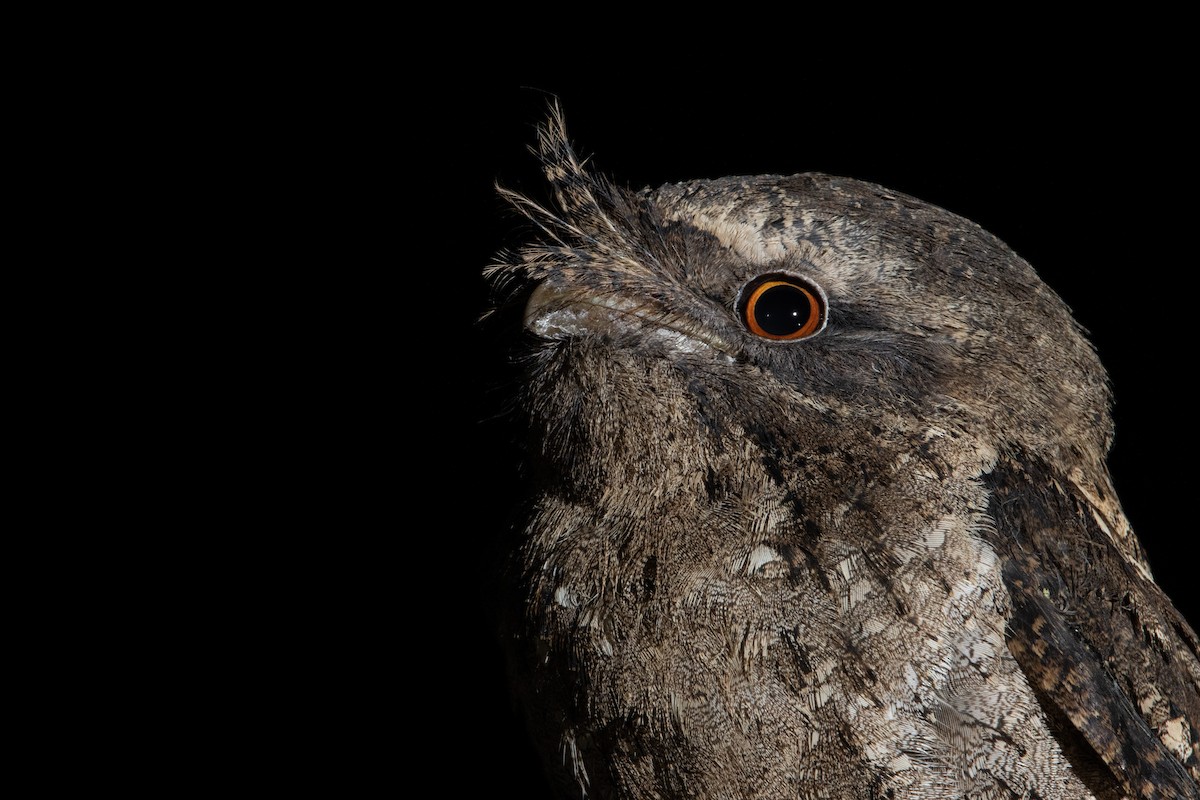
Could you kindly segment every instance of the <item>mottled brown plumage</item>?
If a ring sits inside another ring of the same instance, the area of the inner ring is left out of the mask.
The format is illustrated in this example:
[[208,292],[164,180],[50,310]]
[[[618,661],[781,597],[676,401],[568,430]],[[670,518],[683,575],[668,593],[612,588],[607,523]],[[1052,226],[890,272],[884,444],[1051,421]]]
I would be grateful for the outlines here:
[[[816,174],[730,178],[628,192],[586,172],[569,146],[560,113],[541,130],[541,154],[558,203],[553,211],[509,195],[543,231],[540,239],[489,272],[496,285],[527,299],[525,381],[516,403],[528,425],[528,473],[533,495],[511,571],[512,611],[504,636],[511,646],[514,686],[553,781],[564,798],[1196,798],[1200,763],[1200,649],[1196,635],[1156,585],[1111,487],[1105,459],[1112,439],[1106,373],[1065,306],[1022,259],[975,224],[916,199],[859,181]],[[762,275],[774,275],[824,309],[816,334],[789,341],[766,340],[746,326],[748,298]]]

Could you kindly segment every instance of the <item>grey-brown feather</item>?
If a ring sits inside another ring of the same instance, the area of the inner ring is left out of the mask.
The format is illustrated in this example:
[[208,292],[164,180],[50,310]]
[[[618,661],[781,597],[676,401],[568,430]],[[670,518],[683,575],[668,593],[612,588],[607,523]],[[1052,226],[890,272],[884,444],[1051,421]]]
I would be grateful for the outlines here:
[[[541,130],[540,149],[558,204],[553,211],[513,198],[541,228],[543,238],[489,271],[494,281],[526,283],[533,292],[525,320],[533,343],[518,404],[529,426],[530,515],[512,564],[509,626],[515,690],[562,796],[606,798],[969,798],[1196,797],[1200,679],[1195,634],[1157,588],[1111,488],[1105,460],[1112,435],[1106,374],[1068,309],[1024,261],[980,227],[940,209],[871,184],[816,174],[730,178],[628,192],[589,174],[571,149],[558,111]],[[734,304],[743,284],[767,271],[794,274],[818,284],[829,299],[827,329],[803,342],[763,341],[743,328]],[[1069,698],[1051,678],[1069,673],[1085,683]]]

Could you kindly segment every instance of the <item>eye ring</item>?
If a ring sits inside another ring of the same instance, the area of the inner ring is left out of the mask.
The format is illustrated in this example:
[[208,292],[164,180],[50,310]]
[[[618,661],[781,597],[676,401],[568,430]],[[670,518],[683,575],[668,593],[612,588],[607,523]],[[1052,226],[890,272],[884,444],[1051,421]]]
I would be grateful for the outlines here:
[[824,292],[813,282],[788,273],[769,273],[759,276],[746,283],[739,294],[737,305],[740,320],[749,332],[759,337],[774,341],[794,341],[809,338],[824,329],[827,318],[827,302]]

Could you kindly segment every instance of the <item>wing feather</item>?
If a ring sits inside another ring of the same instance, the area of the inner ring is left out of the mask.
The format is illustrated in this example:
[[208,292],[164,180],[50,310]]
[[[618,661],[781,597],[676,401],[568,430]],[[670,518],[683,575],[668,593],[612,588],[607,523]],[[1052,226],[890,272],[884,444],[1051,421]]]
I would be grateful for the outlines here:
[[1092,774],[1093,789],[1101,796],[1115,785],[1130,796],[1141,798],[1198,798],[1200,774],[1200,654],[1196,634],[1145,570],[1100,529],[1087,497],[1066,488],[1072,485],[1036,457],[1020,454],[1003,460],[985,479],[992,492],[990,512],[996,527],[987,534],[1004,561],[1004,578],[1013,603],[1007,644],[1053,720],[1066,723],[1059,734],[1065,753],[1081,762],[1103,761],[1110,776]]

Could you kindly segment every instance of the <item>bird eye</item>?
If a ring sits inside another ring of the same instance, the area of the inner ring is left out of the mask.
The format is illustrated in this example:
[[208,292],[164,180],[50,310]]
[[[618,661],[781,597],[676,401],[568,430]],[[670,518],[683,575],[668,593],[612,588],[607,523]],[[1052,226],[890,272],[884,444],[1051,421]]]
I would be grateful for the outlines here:
[[740,293],[737,305],[742,322],[751,333],[770,340],[792,341],[810,337],[824,328],[826,317],[826,303],[824,294],[816,285],[795,276],[781,273],[773,273],[757,277],[746,284]]

